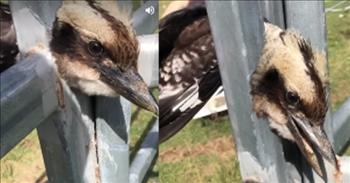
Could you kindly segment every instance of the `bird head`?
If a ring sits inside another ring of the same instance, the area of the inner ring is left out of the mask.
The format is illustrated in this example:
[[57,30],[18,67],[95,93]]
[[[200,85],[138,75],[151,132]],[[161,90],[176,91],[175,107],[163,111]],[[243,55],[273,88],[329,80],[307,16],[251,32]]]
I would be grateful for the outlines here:
[[158,109],[156,101],[148,89],[146,84],[137,71],[137,60],[139,53],[139,48],[137,40],[130,21],[129,12],[120,8],[114,1],[103,1],[99,2],[87,1],[64,1],[61,7],[57,12],[52,31],[52,39],[50,43],[51,50],[56,59],[56,63],[60,74],[67,82],[72,87],[74,87],[89,95],[93,95],[114,96],[121,95],[137,105],[154,113],[158,113]]
[[271,127],[278,132],[279,135],[295,142],[307,160],[319,175],[322,175],[321,168],[317,154],[321,155],[330,162],[337,167],[337,163],[335,154],[323,128],[323,126],[328,107],[327,99],[328,95],[327,69],[325,57],[321,54],[316,54],[312,49],[311,44],[295,31],[282,29],[269,23],[264,23],[265,29],[265,43],[256,69],[253,73],[250,81],[253,109],[259,117],[264,117],[268,118]]

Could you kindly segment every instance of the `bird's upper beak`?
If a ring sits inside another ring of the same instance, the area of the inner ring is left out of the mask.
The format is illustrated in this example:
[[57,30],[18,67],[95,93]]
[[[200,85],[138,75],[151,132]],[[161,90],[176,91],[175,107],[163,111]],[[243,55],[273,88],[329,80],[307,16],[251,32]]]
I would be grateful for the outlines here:
[[102,80],[113,88],[117,93],[126,98],[136,105],[149,111],[158,116],[158,105],[154,97],[149,90],[146,84],[142,78],[136,70],[130,69],[123,71],[116,67],[115,68],[111,68],[107,66],[103,65],[99,65],[98,68],[101,74],[101,80]]
[[289,115],[290,119],[288,125],[288,127],[292,133],[295,139],[297,145],[309,163],[312,167],[319,175],[323,177],[323,172],[321,168],[320,160],[318,155],[321,155],[333,165],[337,169],[338,165],[334,151],[327,137],[322,125],[315,125],[311,124],[309,120],[304,117],[299,117],[295,115]]

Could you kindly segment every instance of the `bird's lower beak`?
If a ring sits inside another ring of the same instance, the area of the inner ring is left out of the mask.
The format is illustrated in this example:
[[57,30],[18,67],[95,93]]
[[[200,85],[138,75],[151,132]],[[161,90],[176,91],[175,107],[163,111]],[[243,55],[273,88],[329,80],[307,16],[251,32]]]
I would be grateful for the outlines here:
[[101,78],[104,82],[109,84],[113,89],[117,91],[117,93],[126,98],[136,105],[149,111],[158,116],[158,105],[154,97],[149,90],[146,84],[142,78],[136,70],[131,69],[124,71],[119,70],[121,69],[116,68],[112,68],[105,66],[100,66],[99,69],[101,73],[102,77]]
[[321,176],[323,175],[319,158],[317,154],[322,156],[333,165],[337,169],[338,165],[334,151],[330,143],[322,126],[313,125],[307,120],[303,120],[302,118],[291,115],[291,119],[289,121],[288,126],[292,133],[295,139],[297,145],[309,163],[316,172]]

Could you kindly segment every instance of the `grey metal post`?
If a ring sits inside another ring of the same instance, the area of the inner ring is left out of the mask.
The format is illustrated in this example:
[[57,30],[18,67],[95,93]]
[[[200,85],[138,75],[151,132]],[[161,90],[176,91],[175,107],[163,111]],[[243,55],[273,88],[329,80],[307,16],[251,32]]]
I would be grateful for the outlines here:
[[[129,134],[131,114],[131,103],[122,97],[116,98],[96,97],[96,128],[97,148],[99,168],[99,172],[102,182],[121,182],[125,183],[129,182]],[[156,28],[158,20],[157,17],[157,13],[150,15],[146,14],[144,9],[152,4],[157,12],[158,2],[154,1],[148,1],[133,14],[133,24],[138,34],[146,34],[153,33]],[[158,49],[158,45],[153,42],[158,40],[156,36],[148,36],[141,39],[141,53],[139,61],[140,67],[144,67],[150,65],[155,66],[154,63],[155,53]],[[146,71],[142,68],[140,73],[148,76],[146,80],[148,84],[154,84],[153,74]],[[150,47],[145,47],[146,44]]]
[[140,44],[140,52],[138,61],[139,67],[138,69],[141,75],[146,83],[149,87],[157,87],[158,85],[158,73],[159,64],[158,60],[159,54],[159,50],[158,35],[156,34],[152,34],[148,35],[138,36],[138,40]]
[[99,178],[97,168],[96,147],[94,123],[91,119],[92,110],[88,97],[77,92],[74,94],[69,90],[68,86],[64,86],[64,107],[59,108],[56,113],[55,113],[38,127],[39,138],[44,158],[46,170],[48,176],[49,182],[55,182],[59,183],[64,182],[87,182],[95,183]]
[[[286,27],[290,29],[298,30],[302,35],[311,41],[313,48],[317,48],[314,50],[324,54],[327,56],[327,45],[326,38],[327,40],[326,25],[326,21],[324,5],[324,1],[312,1],[308,2],[304,1],[295,2],[291,1],[285,1],[285,11]],[[332,125],[331,118],[331,111],[329,110],[326,117],[326,121],[325,125],[326,131],[329,137],[331,142],[333,143]],[[330,106],[330,99],[329,104]]]
[[[283,163],[286,169],[284,170],[291,181],[292,180],[296,180],[301,181],[300,173],[300,166],[304,160],[301,153],[297,148],[295,144],[284,139],[281,139],[282,147],[285,161]],[[270,1],[266,0],[264,1],[259,2],[261,3],[262,12],[262,16],[266,18],[272,23],[284,29],[286,29],[285,15],[284,8],[284,2],[283,0],[275,1]]]
[[128,138],[131,113],[131,107],[130,102],[122,97],[115,98],[97,97],[96,100],[96,129],[97,147],[99,167],[100,174],[102,182],[123,182],[127,183],[129,178],[129,151]]
[[130,183],[141,183],[144,179],[144,178],[156,156],[158,152],[158,139],[159,129],[158,124],[159,126],[158,120],[153,124],[152,128],[147,135],[144,140],[133,161],[130,167]]
[[289,182],[288,177],[286,176],[282,145],[278,137],[271,132],[265,120],[258,120],[252,112],[251,102],[249,92],[249,77],[256,65],[263,42],[263,29],[261,8],[258,2],[237,1],[227,2],[207,1],[207,8],[219,62],[222,79],[231,122],[234,132],[238,158],[240,163],[241,173],[243,181],[272,182]]
[[[158,84],[158,35],[154,33],[158,26],[158,1],[148,1],[143,4],[134,14],[133,19],[134,26],[138,35],[138,39],[140,43],[140,53],[138,62],[140,65],[139,69],[140,73],[145,80],[149,87],[156,87]],[[144,179],[147,172],[152,166],[152,162],[156,159],[158,150],[158,122],[155,122],[151,130],[147,134],[147,135],[143,140],[141,147],[137,151],[136,155],[131,163],[130,168],[129,182],[133,183],[142,182]],[[155,13],[152,15],[150,15],[145,12],[145,8],[149,7],[153,5]]]

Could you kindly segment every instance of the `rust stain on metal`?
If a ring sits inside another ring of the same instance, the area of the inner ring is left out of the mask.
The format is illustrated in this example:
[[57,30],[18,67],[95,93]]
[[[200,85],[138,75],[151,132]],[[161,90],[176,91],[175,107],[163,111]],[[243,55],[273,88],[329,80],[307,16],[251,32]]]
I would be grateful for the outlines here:
[[336,166],[336,170],[334,174],[333,174],[335,182],[337,183],[341,183],[342,182],[342,178],[341,178],[343,174],[340,169],[340,165],[341,167],[340,162],[342,162],[338,160],[338,157],[336,157],[336,162],[337,160]]
[[46,50],[47,50],[47,48],[44,43],[41,42],[37,44],[32,48],[29,48],[31,49],[27,52],[26,52],[24,56],[27,57],[33,56],[34,55],[38,55],[36,54],[41,53]]
[[257,176],[255,177],[252,176],[250,177],[245,178],[243,182],[246,183],[259,183],[263,182],[261,178]]
[[96,183],[101,183],[101,178],[100,171],[98,163],[95,169],[96,181]]
[[58,103],[61,108],[65,108],[64,92],[64,90],[62,82],[60,79],[57,79],[56,84],[57,82],[56,88],[56,92]]
[[[94,150],[96,154],[95,153],[96,157],[96,165],[95,169],[96,183],[101,183],[101,174],[99,166],[99,159],[98,152],[98,148],[96,129],[96,124],[95,122],[94,133],[94,138],[92,138],[90,145],[89,150]],[[96,149],[93,149],[94,148]]]

